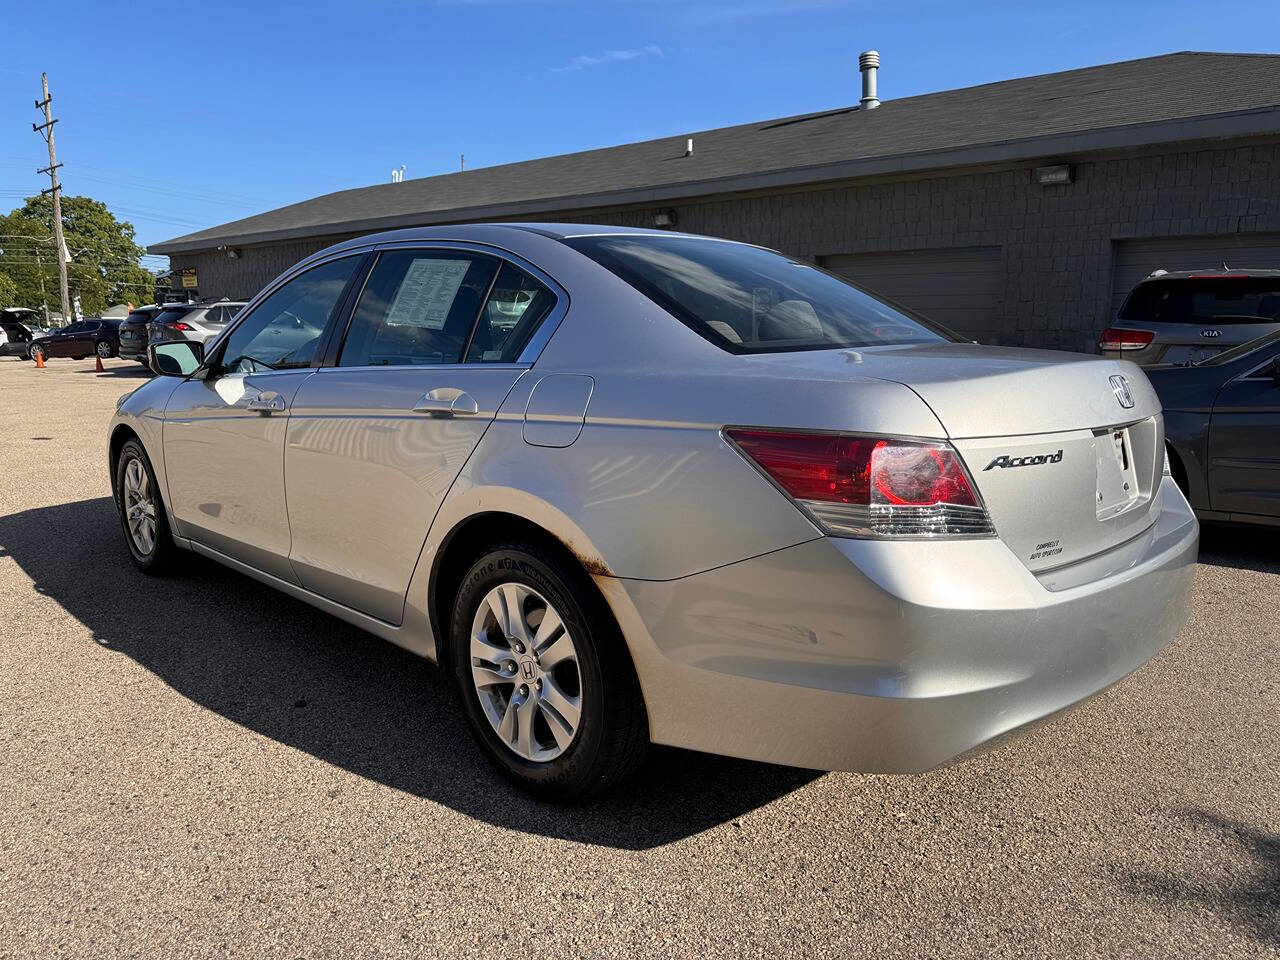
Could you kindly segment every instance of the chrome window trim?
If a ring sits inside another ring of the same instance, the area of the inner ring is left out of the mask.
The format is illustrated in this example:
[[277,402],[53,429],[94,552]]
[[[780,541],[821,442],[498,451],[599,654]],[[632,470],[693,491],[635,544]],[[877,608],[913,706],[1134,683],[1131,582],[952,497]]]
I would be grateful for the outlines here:
[[527,370],[532,364],[520,362],[512,363],[442,363],[420,364],[381,364],[350,366],[331,365],[314,368],[318,374],[398,370],[431,371],[455,371],[463,367],[474,370],[492,370],[496,371]]
[[567,313],[570,303],[569,293],[561,284],[536,265],[504,247],[487,243],[440,240],[398,240],[381,242],[370,246],[375,251],[413,249],[434,249],[457,250],[489,256],[508,262],[527,273],[548,288],[556,298],[556,302],[513,364],[488,364],[463,360],[446,366],[492,367],[507,366],[530,366],[534,364]]
[[1242,382],[1246,381],[1259,382],[1266,382],[1275,383],[1275,377],[1270,375],[1264,376],[1257,376],[1258,373],[1266,368],[1271,367],[1280,356],[1280,354],[1274,354],[1264,361],[1243,374],[1235,378],[1231,382]]
[[[301,273],[339,259],[407,248],[434,249],[451,249],[481,254],[504,260],[523,270],[548,287],[556,298],[556,303],[530,339],[514,364],[458,363],[444,366],[530,366],[534,364],[564,318],[570,306],[570,297],[564,286],[533,263],[504,247],[493,244],[446,240],[404,240],[358,243],[325,253],[321,251],[299,262],[276,278],[242,306],[234,318],[225,325],[206,346],[206,357],[212,356],[224,338],[228,336],[255,311],[261,302]],[[352,305],[352,315],[372,271],[372,264],[361,282],[361,289]],[[338,366],[324,363],[315,369],[322,370]],[[369,369],[387,369],[384,365]],[[364,368],[347,367],[348,370]]]

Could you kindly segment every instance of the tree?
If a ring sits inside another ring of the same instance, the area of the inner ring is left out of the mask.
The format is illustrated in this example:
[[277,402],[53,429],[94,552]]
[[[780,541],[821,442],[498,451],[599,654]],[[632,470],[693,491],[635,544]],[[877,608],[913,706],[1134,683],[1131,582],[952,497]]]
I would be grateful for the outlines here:
[[18,290],[17,285],[10,276],[3,272],[0,272],[0,309],[12,306],[20,306],[17,300],[17,296]]
[[[71,260],[67,269],[72,296],[79,296],[83,312],[94,314],[118,302],[145,303],[153,299],[154,283],[152,275],[138,263],[145,250],[135,242],[135,229],[129,222],[117,220],[104,203],[82,196],[62,197],[63,231]],[[0,219],[0,268],[16,288],[13,305],[39,308],[51,294],[57,299],[57,254],[51,230],[52,202],[46,194],[28,198],[22,206]]]

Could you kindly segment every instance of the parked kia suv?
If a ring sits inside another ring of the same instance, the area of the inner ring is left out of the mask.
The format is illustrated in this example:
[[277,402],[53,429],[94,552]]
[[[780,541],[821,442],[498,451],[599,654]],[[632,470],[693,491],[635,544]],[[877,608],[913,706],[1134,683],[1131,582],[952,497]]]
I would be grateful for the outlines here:
[[1155,271],[1135,287],[1126,300],[1115,323],[1102,332],[1098,345],[1104,356],[1127,359],[1143,366],[1159,363],[1191,365],[1228,349],[1280,329],[1280,269],[1234,270],[1223,269],[1175,272]]
[[149,323],[164,310],[164,306],[148,305],[133,309],[119,326],[119,354],[122,358],[137,360],[145,366],[148,365],[147,350],[149,339]]

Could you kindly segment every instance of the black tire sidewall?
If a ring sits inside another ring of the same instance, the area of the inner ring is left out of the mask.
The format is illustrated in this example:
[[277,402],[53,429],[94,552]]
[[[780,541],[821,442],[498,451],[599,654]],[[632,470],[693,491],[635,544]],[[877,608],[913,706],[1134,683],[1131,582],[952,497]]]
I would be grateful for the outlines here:
[[47,358],[43,347],[39,346],[34,346],[28,349],[28,358],[34,363],[38,358]]
[[[165,507],[159,493],[159,485],[144,448],[137,439],[129,439],[123,446],[116,464],[115,479],[115,496],[118,515],[126,546],[135,565],[141,570],[148,573],[157,573],[166,566],[172,549]],[[148,477],[149,484],[154,492],[157,516],[156,543],[150,555],[142,555],[135,546],[126,520],[124,498],[124,472],[129,462],[134,459],[139,460]]]
[[[467,571],[456,597],[450,628],[450,657],[463,709],[484,752],[505,775],[533,793],[569,797],[592,790],[605,742],[605,698],[611,694],[605,685],[599,652],[602,629],[577,597],[585,586],[542,551],[520,545],[507,545],[488,551]],[[513,581],[535,589],[557,610],[575,645],[581,682],[582,709],[576,737],[565,752],[551,761],[535,762],[521,758],[501,742],[482,709],[470,673],[470,628],[480,602],[495,586]]]

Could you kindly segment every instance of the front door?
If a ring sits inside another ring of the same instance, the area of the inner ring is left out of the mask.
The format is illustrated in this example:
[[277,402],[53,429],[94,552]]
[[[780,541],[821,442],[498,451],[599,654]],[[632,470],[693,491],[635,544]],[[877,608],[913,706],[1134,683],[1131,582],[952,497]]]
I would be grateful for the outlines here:
[[78,346],[85,334],[86,323],[82,321],[70,324],[53,335],[45,345],[47,355],[51,357],[68,357],[81,355]]
[[1269,364],[1280,358],[1278,353],[1276,358],[1255,368],[1252,373],[1226,384],[1216,398],[1210,422],[1208,475],[1212,510],[1280,518],[1280,378]]
[[361,259],[350,257],[320,265],[286,282],[251,311],[227,337],[204,378],[183,381],[172,394],[166,409],[163,439],[170,503],[177,526],[177,533],[281,579],[297,583],[289,561],[290,531],[285,499],[283,454],[290,409],[300,386],[314,374],[325,332]]
[[400,624],[409,582],[439,504],[525,368],[517,362],[523,345],[554,304],[556,296],[524,272],[489,255],[457,249],[384,251],[375,265],[354,312],[335,366],[324,368],[302,385],[294,401],[285,459],[294,570],[306,588],[389,623]]

